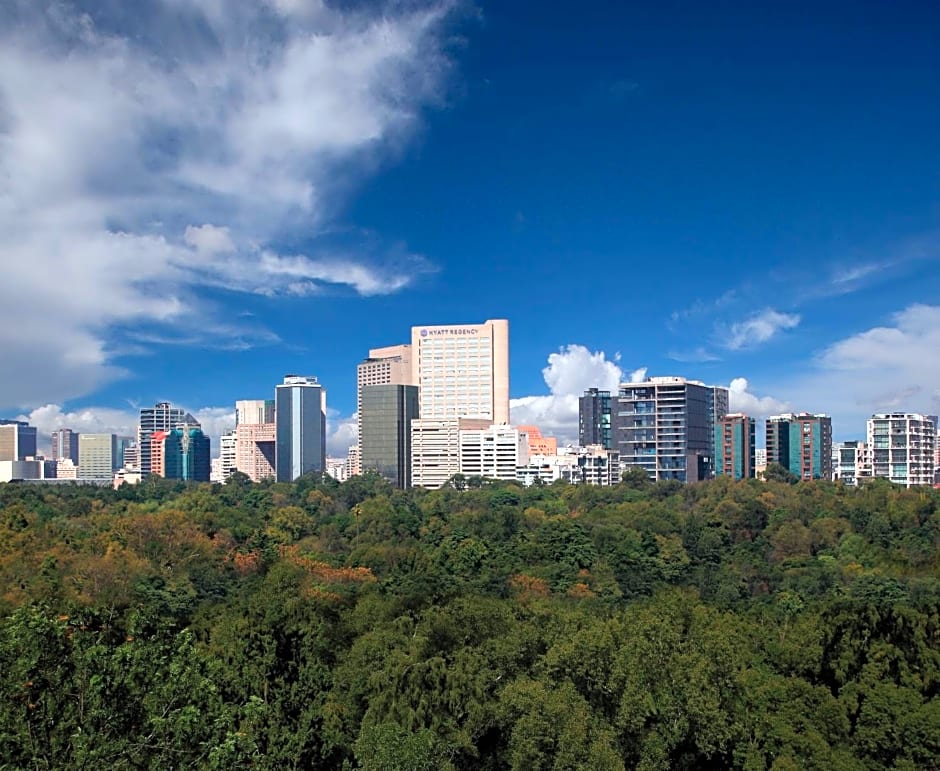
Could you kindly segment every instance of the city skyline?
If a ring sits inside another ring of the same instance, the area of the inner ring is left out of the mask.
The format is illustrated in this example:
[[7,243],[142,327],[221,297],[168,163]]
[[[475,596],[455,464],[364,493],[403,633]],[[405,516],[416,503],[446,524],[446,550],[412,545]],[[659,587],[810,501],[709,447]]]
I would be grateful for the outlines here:
[[[1,203],[0,335],[8,362],[0,375],[0,414],[39,426],[42,442],[58,427],[89,433],[130,434],[138,408],[165,400],[184,406],[217,442],[237,399],[269,398],[269,385],[288,371],[314,372],[330,391],[330,446],[334,452],[355,442],[356,366],[370,349],[405,342],[411,325],[506,317],[512,325],[510,422],[538,425],[546,434],[577,439],[577,399],[587,387],[614,390],[637,371],[659,376],[677,375],[731,388],[730,410],[758,417],[803,410],[832,415],[834,442],[861,438],[872,413],[940,411],[940,257],[940,163],[935,138],[940,132],[940,9],[924,4],[833,3],[823,8],[610,8],[581,9],[576,26],[560,8],[539,8],[536,29],[529,3],[369,5],[352,11],[247,1],[223,17],[199,2],[185,9],[149,0],[132,16],[91,1],[60,3],[54,19],[42,3],[14,5],[14,23],[0,26],[0,95],[7,111],[0,162],[16,182]],[[262,64],[239,66],[244,44],[270,51]]]

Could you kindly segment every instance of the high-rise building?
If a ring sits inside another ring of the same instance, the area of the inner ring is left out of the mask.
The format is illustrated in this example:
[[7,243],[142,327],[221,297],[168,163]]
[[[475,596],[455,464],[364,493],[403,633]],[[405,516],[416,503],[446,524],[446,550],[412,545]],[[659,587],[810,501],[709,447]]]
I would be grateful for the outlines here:
[[245,474],[254,482],[259,482],[267,478],[274,478],[276,474],[276,425],[273,421],[263,423],[240,423],[236,429],[236,454],[235,469]]
[[361,473],[360,455],[360,451],[358,443],[348,447],[345,462],[344,481]]
[[211,472],[211,455],[210,440],[199,427],[183,424],[168,431],[159,431],[151,433],[151,473],[169,479],[186,481],[209,482]]
[[326,473],[338,482],[344,482],[348,478],[347,473],[347,458],[332,458],[328,457],[326,461]]
[[488,479],[515,481],[517,477],[517,468],[528,465],[529,459],[527,436],[516,428],[503,424],[474,429],[467,428],[459,431],[460,473],[467,477],[482,477]]
[[62,428],[53,432],[51,438],[51,453],[50,457],[55,460],[64,459],[69,459],[76,465],[78,464],[79,446],[78,436],[80,435],[68,428]]
[[244,424],[256,425],[261,424],[273,424],[275,421],[275,401],[270,400],[237,400],[235,403],[236,426]]
[[[361,437],[363,432],[362,411],[362,391],[365,387],[379,385],[416,385],[411,360],[411,344],[403,344],[369,350],[368,357],[357,366],[357,429],[359,457],[362,457]],[[354,475],[360,473],[362,469],[358,467],[351,469]]]
[[224,483],[236,468],[237,456],[237,431],[233,429],[226,432],[219,437],[220,454],[219,457],[219,471],[220,481]]
[[934,459],[937,437],[937,427],[931,416],[913,413],[874,414],[867,422],[867,443],[871,451],[872,473],[874,477],[888,478],[894,483],[910,487],[934,484]]
[[828,415],[804,413],[769,416],[766,423],[766,436],[767,464],[777,463],[802,480],[832,479],[832,437],[831,420]]
[[756,426],[754,418],[738,413],[732,413],[720,418],[715,425],[715,474],[729,476],[737,480],[755,477],[756,460]]
[[835,443],[833,450],[832,476],[833,480],[840,480],[847,486],[857,486],[861,479],[872,477],[871,455],[869,446],[864,442],[856,440]]
[[[234,432],[233,469],[245,474],[255,483],[275,476],[276,440],[275,400],[239,400],[235,402],[236,418],[236,427]],[[231,470],[223,468],[222,472],[226,480],[231,473]]]
[[451,420],[461,418],[485,419],[498,424],[509,422],[509,324],[507,320],[488,320],[482,324],[470,325],[412,326],[411,356],[413,376],[412,383],[419,386],[419,409],[422,420]]
[[678,377],[653,377],[641,382],[623,383],[612,406],[613,442],[622,466],[635,466],[645,469],[653,480],[672,479],[685,482],[701,481],[714,476],[715,440],[715,424],[727,413],[728,389]]
[[134,460],[137,456],[136,438],[127,436],[116,436],[116,448],[117,452],[116,459],[117,468],[121,468],[127,465],[128,461],[125,458],[125,453],[129,459]]
[[23,461],[27,458],[35,457],[37,453],[37,429],[24,421],[4,419],[0,419],[0,461]]
[[131,470],[140,471],[140,452],[139,447],[135,441],[130,444],[125,446],[122,455],[122,467]]
[[283,383],[276,387],[276,481],[292,481],[311,471],[324,472],[326,453],[326,391],[314,377],[286,375]]
[[413,486],[434,489],[440,488],[456,474],[460,473],[460,431],[486,428],[492,425],[492,421],[481,419],[460,418],[444,419],[431,419],[419,418],[411,421],[411,443],[412,463],[411,480]]
[[185,425],[197,428],[201,426],[192,415],[179,408],[173,407],[169,402],[161,402],[150,408],[141,408],[140,413],[140,420],[137,433],[137,442],[139,453],[140,470],[145,479],[151,472],[152,462],[150,453],[152,448],[151,435],[155,432],[166,432],[180,425]]
[[79,452],[78,479],[111,479],[117,464],[117,449],[116,436],[112,434],[95,434],[81,433],[79,437]]
[[755,451],[755,474],[757,478],[763,478],[764,472],[766,471],[767,461],[767,452],[766,448],[757,448]]
[[359,390],[359,407],[360,429],[359,443],[360,455],[359,464],[362,471],[376,471],[399,488],[411,487],[411,421],[418,417],[418,387],[410,385],[382,384],[362,386]]
[[589,388],[579,399],[579,444],[583,447],[594,445],[599,445],[607,449],[611,449],[613,445],[613,422],[612,399],[610,391]]

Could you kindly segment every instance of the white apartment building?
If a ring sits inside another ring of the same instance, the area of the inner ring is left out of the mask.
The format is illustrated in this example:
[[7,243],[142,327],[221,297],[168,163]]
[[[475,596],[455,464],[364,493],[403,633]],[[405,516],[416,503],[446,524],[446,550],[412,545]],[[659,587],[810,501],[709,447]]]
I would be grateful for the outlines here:
[[528,464],[528,436],[510,425],[495,425],[484,428],[459,430],[460,473],[467,477],[477,476],[489,479],[512,481],[517,481],[517,468]]
[[527,464],[517,467],[517,480],[528,486],[539,480],[547,485],[559,479],[572,484],[586,484],[598,486],[611,486],[620,483],[622,472],[619,451],[607,450],[601,445],[590,445],[586,447],[572,447],[559,451],[559,455],[532,455]]
[[507,320],[489,320],[481,324],[426,326],[412,327],[412,383],[419,386],[419,415],[422,420],[451,420],[461,418],[485,419],[497,424],[509,424],[509,325]]
[[874,414],[867,422],[867,443],[871,450],[872,476],[886,478],[895,483],[909,487],[934,484],[934,462],[937,438],[937,428],[932,418],[921,414],[907,413]]
[[577,455],[572,454],[566,455],[546,455],[538,454],[529,456],[528,464],[518,466],[516,479],[525,486],[533,485],[537,480],[544,484],[550,484],[558,480],[571,478],[575,476],[571,467],[577,466]]
[[56,466],[55,471],[55,477],[59,479],[69,479],[74,480],[78,478],[78,466],[69,458],[61,458],[55,461]]
[[767,452],[766,448],[755,448],[755,475],[758,478],[762,478],[767,466]]
[[237,448],[237,435],[235,430],[230,430],[219,437],[220,446],[219,467],[218,471],[219,477],[218,481],[223,482],[227,481],[233,471],[236,470]]
[[867,443],[856,440],[852,440],[834,444],[832,457],[833,481],[841,480],[846,486],[857,486],[861,479],[872,478],[872,461],[870,447]]
[[461,430],[471,430],[484,429],[491,426],[491,421],[486,420],[453,418],[449,419],[428,419],[420,418],[411,421],[411,475],[412,486],[438,489],[446,483],[456,474],[461,473],[460,434]]
[[327,457],[326,462],[326,474],[340,482],[344,482],[348,478],[347,473],[347,458],[337,458]]
[[347,451],[347,456],[345,460],[345,479],[361,474],[361,452],[358,444],[349,447]]

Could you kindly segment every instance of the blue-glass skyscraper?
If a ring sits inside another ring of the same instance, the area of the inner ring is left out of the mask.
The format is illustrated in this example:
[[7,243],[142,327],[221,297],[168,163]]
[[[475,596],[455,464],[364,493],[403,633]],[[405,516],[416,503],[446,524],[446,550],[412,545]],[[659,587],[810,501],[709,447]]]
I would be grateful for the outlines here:
[[326,451],[326,391],[314,377],[286,375],[282,384],[276,386],[275,403],[276,443],[276,481],[292,481],[311,471],[325,472]]

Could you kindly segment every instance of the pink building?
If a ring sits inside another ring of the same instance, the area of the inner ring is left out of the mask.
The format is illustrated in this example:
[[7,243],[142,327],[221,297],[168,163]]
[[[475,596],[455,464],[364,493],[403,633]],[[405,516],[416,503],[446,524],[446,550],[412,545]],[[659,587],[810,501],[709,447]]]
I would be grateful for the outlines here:
[[254,482],[259,482],[268,477],[275,477],[275,455],[276,423],[251,423],[239,424],[236,429],[236,454],[235,469],[245,474]]

